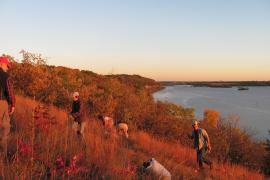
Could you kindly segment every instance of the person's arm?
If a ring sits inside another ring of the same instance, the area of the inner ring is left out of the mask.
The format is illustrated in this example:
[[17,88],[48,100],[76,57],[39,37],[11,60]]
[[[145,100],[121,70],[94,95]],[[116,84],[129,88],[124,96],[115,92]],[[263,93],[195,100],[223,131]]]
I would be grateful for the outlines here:
[[15,97],[13,88],[13,84],[9,76],[6,81],[6,87],[7,101],[9,105],[9,113],[12,114],[14,113],[15,107]]
[[193,130],[191,136],[189,133],[187,134],[188,138],[193,139],[194,139],[195,135]]
[[84,105],[82,101],[80,101],[80,105],[79,112],[78,113],[80,117],[83,113],[83,111]]
[[68,110],[69,110],[69,114],[72,115],[73,113],[73,103],[72,103]]
[[207,132],[205,131],[207,130],[202,130],[202,134],[204,138],[207,143],[207,147],[210,152],[211,150],[211,146],[210,139]]

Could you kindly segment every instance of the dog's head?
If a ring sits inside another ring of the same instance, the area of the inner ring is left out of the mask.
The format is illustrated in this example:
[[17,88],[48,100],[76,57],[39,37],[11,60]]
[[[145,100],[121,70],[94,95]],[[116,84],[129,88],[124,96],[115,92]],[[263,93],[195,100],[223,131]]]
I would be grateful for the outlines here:
[[148,169],[150,167],[153,160],[153,158],[152,158],[148,160],[144,162],[143,162],[142,166],[140,166],[137,170],[137,172],[139,179],[143,179],[142,178],[144,174],[148,174],[147,168]]

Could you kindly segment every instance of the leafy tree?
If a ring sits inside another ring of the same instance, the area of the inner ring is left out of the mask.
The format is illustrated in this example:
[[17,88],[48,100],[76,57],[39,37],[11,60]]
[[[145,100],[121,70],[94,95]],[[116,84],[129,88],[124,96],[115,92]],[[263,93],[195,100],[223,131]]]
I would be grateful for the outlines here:
[[36,66],[42,65],[46,65],[47,63],[47,59],[42,57],[42,54],[36,54],[28,52],[24,50],[22,50],[21,49],[20,54],[22,54],[23,58],[22,63],[30,64]]
[[210,109],[206,109],[204,112],[204,119],[205,123],[209,124],[212,127],[217,128],[218,123],[220,119],[220,113],[214,110]]

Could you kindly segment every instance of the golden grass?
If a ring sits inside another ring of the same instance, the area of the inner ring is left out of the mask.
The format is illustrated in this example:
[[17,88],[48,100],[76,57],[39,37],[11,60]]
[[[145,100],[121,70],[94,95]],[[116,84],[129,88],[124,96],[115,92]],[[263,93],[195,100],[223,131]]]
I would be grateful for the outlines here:
[[[264,179],[263,175],[257,172],[250,171],[243,167],[216,163],[215,168],[211,171],[207,169],[196,173],[196,155],[194,150],[180,145],[167,142],[155,138],[144,132],[133,131],[128,140],[120,137],[106,137],[103,132],[102,125],[94,119],[89,119],[84,140],[79,141],[76,136],[70,136],[66,124],[67,116],[65,111],[53,107],[49,107],[49,113],[56,122],[56,124],[50,124],[47,130],[36,128],[33,117],[33,110],[39,103],[24,97],[17,97],[17,105],[16,112],[14,116],[17,126],[17,130],[9,136],[9,148],[10,154],[9,161],[0,165],[0,176],[4,179],[57,179],[61,178],[78,179],[139,179],[136,175],[136,168],[140,166],[144,161],[153,157],[164,165],[172,174],[172,179]],[[144,179],[152,179],[145,176]]]

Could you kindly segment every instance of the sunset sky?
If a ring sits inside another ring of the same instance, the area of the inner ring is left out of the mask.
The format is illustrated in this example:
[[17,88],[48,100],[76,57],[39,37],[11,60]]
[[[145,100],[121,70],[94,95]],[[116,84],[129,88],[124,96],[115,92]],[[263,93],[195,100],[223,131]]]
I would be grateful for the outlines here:
[[270,0],[157,0],[55,0],[0,0],[0,54],[9,54],[21,60],[20,49],[36,53],[40,53],[48,58],[48,63],[54,65],[60,65],[90,70],[102,74],[138,74],[159,80],[270,80]]

